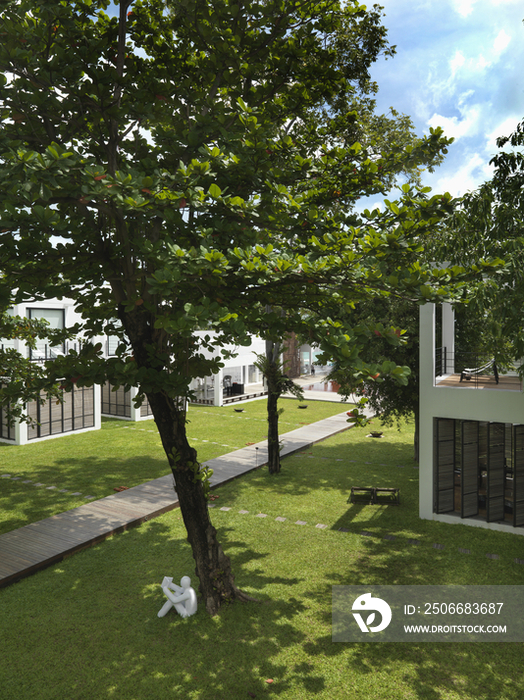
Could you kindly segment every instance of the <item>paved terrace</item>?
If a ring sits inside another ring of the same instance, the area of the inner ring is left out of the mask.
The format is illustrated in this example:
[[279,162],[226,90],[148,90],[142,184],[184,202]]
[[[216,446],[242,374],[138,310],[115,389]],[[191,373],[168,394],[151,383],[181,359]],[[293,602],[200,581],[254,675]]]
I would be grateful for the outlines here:
[[[171,474],[118,493],[23,527],[0,536],[0,587],[17,581],[63,559],[63,558],[103,540],[110,536],[178,507],[178,499],[174,487],[173,478]],[[267,440],[217,458],[209,460],[205,464],[214,470],[211,480],[212,488],[216,487],[253,470],[267,463]],[[281,435],[283,443],[282,456],[286,456],[308,448],[314,444],[351,427],[345,412]]]

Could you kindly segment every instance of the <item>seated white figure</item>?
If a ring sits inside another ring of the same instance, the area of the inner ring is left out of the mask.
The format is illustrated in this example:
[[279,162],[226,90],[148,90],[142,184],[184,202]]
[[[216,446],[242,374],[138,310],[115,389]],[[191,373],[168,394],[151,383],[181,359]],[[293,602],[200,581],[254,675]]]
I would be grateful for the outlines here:
[[191,586],[191,581],[189,577],[185,576],[181,578],[180,587],[172,582],[172,577],[164,577],[163,581],[161,585],[164,593],[168,599],[164,605],[158,613],[158,617],[163,617],[174,606],[176,610],[183,618],[193,615],[197,612],[197,600],[196,593]]

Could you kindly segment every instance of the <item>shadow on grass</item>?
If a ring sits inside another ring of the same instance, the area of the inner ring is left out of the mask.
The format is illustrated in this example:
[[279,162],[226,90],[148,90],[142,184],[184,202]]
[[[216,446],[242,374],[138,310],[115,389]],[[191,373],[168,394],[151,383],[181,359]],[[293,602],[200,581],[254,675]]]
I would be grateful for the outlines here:
[[[383,695],[375,688],[372,697],[421,698],[427,700],[444,700],[451,697],[486,700],[494,698],[517,700],[522,697],[524,682],[521,661],[524,644],[517,643],[488,643],[333,643],[329,633],[304,642],[304,650],[315,666],[317,660],[327,660],[330,665],[345,669],[350,678],[359,679],[359,685],[366,686],[365,676],[372,680],[376,675],[398,677],[389,690],[386,679],[383,685]],[[363,550],[349,576],[338,571],[325,572],[324,585],[305,592],[304,598],[317,603],[319,619],[326,628],[331,627],[331,609],[324,604],[331,599],[333,585],[429,585],[465,582],[471,584],[488,583],[483,575],[478,580],[467,559],[453,561],[453,581],[449,575],[449,562],[443,557],[431,554],[419,558],[413,549],[404,551],[392,550],[387,543],[362,540]],[[497,583],[510,583],[499,579]],[[401,667],[402,671],[399,679],[398,672]]]
[[[228,513],[213,517],[226,554],[230,555],[239,587],[261,600],[259,604],[233,604],[211,619],[203,609],[185,621],[173,611],[160,620],[156,614],[165,602],[159,585],[166,574],[178,581],[184,574],[193,577],[194,565],[179,511],[174,512],[126,532],[0,592],[3,621],[0,632],[3,661],[0,679],[4,700],[54,700],[59,696],[74,700],[100,698],[233,700],[272,695],[290,700],[297,698],[398,698],[516,700],[522,696],[521,645],[441,644],[336,644],[331,641],[331,586],[343,584],[417,584],[482,581],[476,563],[466,556],[449,558],[449,553],[370,538],[358,538],[317,531],[307,534],[305,529],[286,530],[296,552],[286,574],[278,562],[277,545],[286,532],[258,519],[233,527],[227,524]],[[499,562],[484,561],[484,576],[493,570],[491,583],[509,582],[500,573]],[[333,557],[341,557],[335,567]]]
[[[126,459],[113,459],[109,456],[56,459],[52,465],[44,464],[33,464],[26,474],[21,468],[17,473],[18,480],[0,479],[0,509],[4,515],[0,517],[0,534],[46,518],[76,507],[85,502],[84,497],[89,496],[99,499],[114,494],[114,488],[123,486],[132,487],[164,475],[169,472],[167,460],[155,459],[146,454]],[[69,493],[61,493],[60,489],[65,489]],[[32,483],[22,483],[30,479]],[[74,497],[72,493],[81,493]],[[52,485],[55,489],[47,489]]]
[[[285,600],[271,599],[265,594],[261,603],[235,604],[223,609],[219,616],[210,619],[202,607],[194,617],[182,620],[172,609],[165,618],[158,619],[157,613],[165,601],[159,585],[164,575],[174,576],[175,580],[192,573],[194,566],[189,546],[183,538],[182,527],[175,528],[157,519],[140,528],[129,531],[2,591],[3,627],[0,637],[3,659],[3,700],[23,700],[32,696],[44,700],[58,697],[77,698],[214,698],[246,698],[250,692],[258,698],[268,690],[267,679],[279,679],[276,695],[296,685],[298,678],[304,690],[324,687],[322,676],[313,669],[290,670],[273,658],[287,648],[304,644],[307,636],[294,626],[295,617],[306,609],[303,601],[292,596]],[[234,565],[240,585],[254,595],[271,585],[286,589],[295,587],[299,578],[263,574],[262,565],[268,554],[255,551],[233,532],[222,527],[221,538],[227,540],[227,549],[235,550]],[[253,572],[245,568],[255,560],[261,563]],[[180,537],[172,537],[175,529]]]

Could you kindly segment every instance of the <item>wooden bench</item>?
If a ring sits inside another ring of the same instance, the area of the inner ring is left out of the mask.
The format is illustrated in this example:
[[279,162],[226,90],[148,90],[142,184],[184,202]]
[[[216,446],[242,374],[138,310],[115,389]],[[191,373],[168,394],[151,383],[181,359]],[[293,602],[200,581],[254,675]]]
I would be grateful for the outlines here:
[[375,505],[400,505],[400,488],[380,487],[351,487],[350,497],[348,502],[353,503],[365,503]]

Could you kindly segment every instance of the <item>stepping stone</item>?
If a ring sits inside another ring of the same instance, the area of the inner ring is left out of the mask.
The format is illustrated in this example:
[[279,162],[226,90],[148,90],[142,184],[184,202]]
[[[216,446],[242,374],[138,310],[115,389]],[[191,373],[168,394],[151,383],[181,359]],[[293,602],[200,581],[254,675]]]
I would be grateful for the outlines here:
[[305,521],[301,521],[299,520],[295,522],[295,524],[300,525],[305,525],[308,523]]
[[0,478],[8,479],[12,477],[11,476],[10,474],[2,474]]
[[250,512],[246,510],[241,510],[240,509],[239,514],[247,514]]
[[315,527],[319,529],[326,529],[328,526],[324,524],[317,524]]
[[520,564],[524,564],[524,559],[515,558],[514,561],[514,563]]
[[209,504],[208,502],[208,508],[212,508],[216,507],[216,504]]
[[458,549],[459,553],[466,554],[470,554],[471,552],[471,550],[466,548],[463,548],[459,547]]
[[86,495],[88,496],[84,496],[85,501],[86,500],[94,499],[97,497],[90,495]]
[[71,495],[76,496],[82,495],[81,492],[72,492]]
[[38,482],[33,485],[40,487],[41,486],[45,486],[45,484],[43,483]]
[[29,484],[27,483],[32,483],[32,480],[25,480],[21,483]]
[[374,536],[374,533],[368,531],[364,531],[360,533],[362,536],[366,536],[366,537],[370,536]]
[[47,489],[45,490],[55,490],[56,488],[56,486],[50,486],[45,488]]
[[11,481],[12,480],[19,480],[22,478],[20,477],[12,477]]
[[431,546],[434,548],[439,550],[443,550],[444,549],[444,545],[435,543]]
[[387,534],[383,536],[383,539],[392,541],[396,539],[396,536],[389,534]]
[[267,517],[267,514],[260,513],[256,515],[256,517],[263,518]]
[[500,559],[500,555],[491,553],[487,553],[486,556],[488,558],[493,560],[497,560]]
[[68,492],[67,489],[59,489],[59,492],[63,493],[67,493]]
[[398,468],[404,468],[404,465],[397,465]]
[[285,522],[287,519],[285,517],[277,516],[275,520],[279,522]]
[[223,511],[229,511],[232,509],[229,507],[221,507],[220,510]]
[[338,529],[341,532],[349,532],[351,531],[347,528],[342,528],[342,527]]
[[419,540],[415,539],[409,539],[406,541],[410,544],[416,545],[420,545],[422,543]]

